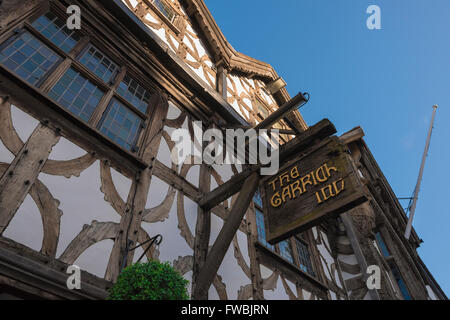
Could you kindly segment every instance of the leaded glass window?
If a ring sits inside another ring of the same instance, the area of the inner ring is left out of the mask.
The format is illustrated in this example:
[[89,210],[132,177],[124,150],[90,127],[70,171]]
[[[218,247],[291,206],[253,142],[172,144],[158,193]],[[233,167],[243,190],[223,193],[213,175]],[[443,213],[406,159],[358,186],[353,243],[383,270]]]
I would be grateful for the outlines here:
[[117,92],[130,103],[143,113],[146,113],[147,109],[150,99],[151,94],[134,80],[127,75],[126,75],[121,83],[117,89]]
[[0,56],[0,63],[29,83],[36,86],[42,81],[49,72],[61,59],[56,53],[33,36],[29,32],[25,32],[7,42],[7,45],[1,47]]
[[257,209],[255,210],[256,214],[256,222],[257,226],[258,238],[259,242],[267,247],[272,250],[274,250],[274,246],[269,244],[266,239],[266,235],[264,222],[264,218],[263,213],[259,210]]
[[253,199],[254,203],[260,207],[261,208],[263,208],[263,205],[261,195],[259,190],[257,191],[256,191]]
[[279,247],[281,256],[291,263],[294,263],[293,257],[292,250],[289,240],[286,240],[279,243]]
[[412,300],[412,299],[407,288],[402,276],[401,275],[399,270],[395,263],[391,262],[390,265],[391,270],[393,275],[402,294],[405,300]]
[[99,130],[122,147],[128,150],[133,150],[135,146],[138,135],[142,126],[142,119],[122,104],[117,99],[113,98],[102,118],[99,124]]
[[315,275],[312,265],[311,260],[311,258],[308,246],[301,241],[299,239],[295,238],[297,251],[298,252],[299,262],[299,266],[301,270],[309,274],[314,277]]
[[171,22],[174,20],[175,16],[175,14],[172,8],[163,0],[153,0],[153,2],[155,5],[166,18]]
[[79,61],[86,66],[86,67],[100,78],[106,83],[111,82],[117,73],[119,69],[117,65],[110,59],[104,54],[92,45],[89,46],[82,55]]
[[53,43],[67,53],[75,46],[80,39],[79,35],[73,30],[69,30],[66,25],[64,21],[51,12],[50,12],[40,17],[31,25],[40,32]]
[[50,91],[49,96],[74,114],[78,116],[85,121],[89,121],[89,120],[104,94],[104,92],[74,69],[70,68]]
[[377,231],[376,235],[376,239],[379,246],[383,255],[386,257],[389,257],[390,255],[389,250],[388,250],[386,245],[379,231],[378,233]]

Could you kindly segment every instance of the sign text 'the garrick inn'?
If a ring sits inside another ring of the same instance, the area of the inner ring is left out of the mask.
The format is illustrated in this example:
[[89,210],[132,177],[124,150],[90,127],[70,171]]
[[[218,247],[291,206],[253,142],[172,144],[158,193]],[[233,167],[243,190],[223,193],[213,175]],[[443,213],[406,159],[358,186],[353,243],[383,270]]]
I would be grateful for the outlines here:
[[346,146],[340,143],[338,137],[330,137],[310,148],[281,168],[278,174],[267,178],[262,181],[262,193],[264,204],[264,211],[267,240],[271,243],[276,243],[298,233],[306,230],[318,224],[325,218],[333,214],[338,214],[350,209],[366,200],[364,189],[359,179]]

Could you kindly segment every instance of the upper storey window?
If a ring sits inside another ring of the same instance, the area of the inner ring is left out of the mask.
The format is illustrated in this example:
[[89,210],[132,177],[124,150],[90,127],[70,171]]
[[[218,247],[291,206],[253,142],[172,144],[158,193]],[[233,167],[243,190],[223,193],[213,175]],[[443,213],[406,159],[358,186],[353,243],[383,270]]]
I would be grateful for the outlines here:
[[143,87],[134,80],[127,75],[126,75],[121,83],[117,89],[118,93],[129,102],[141,111],[141,112],[146,113],[148,104],[149,104],[151,94]]
[[142,119],[132,112],[121,103],[115,99],[113,99],[105,112],[99,125],[99,130],[121,146],[130,150],[134,148],[138,135],[142,127]]
[[103,95],[103,91],[90,81],[84,77],[74,69],[70,68],[50,91],[48,95],[64,107],[85,121],[89,121],[93,113],[100,101]]
[[253,197],[253,201],[255,209],[255,215],[258,238],[258,242],[273,251],[278,252],[280,256],[290,263],[296,265],[299,269],[313,277],[316,277],[311,260],[309,246],[303,235],[301,234],[289,239],[280,242],[276,245],[270,245],[267,240],[263,212],[263,203],[260,192],[258,190]]
[[[67,29],[64,15],[61,10],[56,9],[30,21],[25,21],[19,29],[9,31],[9,38],[0,45],[0,64],[4,67],[32,85],[53,100],[55,104],[64,109],[93,128],[119,146],[132,152],[137,152],[142,141],[142,132],[150,118],[152,94],[151,84],[146,83],[145,78],[141,78],[138,66],[127,64],[120,65],[116,62],[124,61],[117,52],[107,46],[96,42],[95,33],[90,32],[87,25],[80,31]],[[167,15],[174,12],[160,6]],[[59,6],[53,3],[51,8]]]
[[80,39],[79,35],[75,31],[69,30],[63,20],[58,17],[50,12],[40,17],[32,24],[34,28],[40,32],[53,43],[60,48],[66,53],[70,52],[75,46]]
[[61,60],[61,57],[28,32],[22,32],[22,33],[9,39],[4,45],[0,46],[0,61],[5,67],[14,72],[23,79],[33,85],[38,85],[55,65]]
[[114,78],[118,71],[118,66],[114,63],[100,51],[91,44],[85,51],[83,55],[81,56],[80,61],[82,63],[90,70],[94,73],[105,82],[108,83]]
[[268,110],[261,102],[257,101],[258,113],[260,117],[264,119],[268,117],[269,116],[269,112]]
[[174,11],[166,1],[162,0],[152,0],[153,3],[167,19],[171,22],[173,22],[175,18],[175,13]]

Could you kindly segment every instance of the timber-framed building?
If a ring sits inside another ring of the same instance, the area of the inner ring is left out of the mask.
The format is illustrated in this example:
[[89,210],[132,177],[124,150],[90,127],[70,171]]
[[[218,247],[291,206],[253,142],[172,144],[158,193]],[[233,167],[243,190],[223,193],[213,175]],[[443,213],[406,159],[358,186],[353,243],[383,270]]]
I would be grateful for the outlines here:
[[[236,51],[225,38],[202,0],[27,0],[21,1],[3,0],[0,4],[0,298],[104,299],[108,289],[118,277],[126,254],[127,265],[136,260],[143,250],[126,251],[129,241],[139,244],[159,233],[164,237],[161,245],[147,252],[146,258],[170,262],[195,288],[199,272],[236,199],[231,197],[207,212],[198,205],[204,195],[243,170],[242,166],[172,164],[170,155],[175,145],[169,136],[177,127],[192,130],[193,121],[202,121],[206,126],[219,128],[255,126],[291,99],[280,78],[271,66]],[[266,241],[261,197],[256,193],[207,292],[192,298],[227,299],[334,299],[447,299],[417,254],[420,239],[414,231],[409,241],[402,236],[408,219],[364,141],[362,128],[356,128],[339,137],[346,146],[370,195],[368,201],[354,209],[273,246]],[[294,110],[274,126],[285,131],[280,137],[282,144],[309,128],[299,112]],[[69,290],[66,285],[69,265],[77,265],[82,269],[81,290]],[[374,264],[381,268],[381,290],[368,290],[366,268]],[[66,25],[69,5],[77,5],[81,10],[81,30],[69,30]]]

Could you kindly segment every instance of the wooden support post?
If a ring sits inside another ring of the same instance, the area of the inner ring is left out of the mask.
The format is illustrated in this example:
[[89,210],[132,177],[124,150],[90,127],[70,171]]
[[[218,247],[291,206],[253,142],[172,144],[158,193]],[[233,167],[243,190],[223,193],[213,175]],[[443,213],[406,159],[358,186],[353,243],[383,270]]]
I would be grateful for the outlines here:
[[250,270],[252,286],[252,294],[253,300],[264,300],[263,286],[263,282],[261,274],[260,266],[259,261],[256,250],[256,244],[258,241],[258,235],[256,219],[256,215],[254,205],[253,210],[248,214],[246,218],[248,223],[248,230],[247,234],[248,238],[248,249],[250,264]]
[[143,162],[150,163],[148,167],[135,177],[129,194],[125,211],[122,215],[118,234],[113,247],[105,276],[105,279],[109,281],[115,281],[120,273],[123,262],[126,256],[128,266],[132,263],[134,251],[126,252],[128,241],[132,241],[136,245],[142,219],[142,214],[145,209],[146,204],[151,181],[153,166],[160,142],[164,120],[167,114],[168,106],[167,98],[156,93],[152,98],[151,104],[155,109],[149,124],[149,128],[144,141],[145,146],[145,151],[142,155]]
[[[349,213],[345,212],[340,216],[344,225],[353,250],[362,272],[363,276],[363,281],[367,281],[367,275],[366,273],[368,265],[359,242]],[[372,300],[380,300],[379,293],[375,290],[368,290]]]
[[4,232],[36,180],[40,172],[48,158],[53,146],[59,141],[60,137],[55,131],[44,125],[40,124],[33,132],[14,160],[9,166],[3,175],[0,180],[0,235]]
[[[196,229],[196,234],[194,244],[194,261],[193,265],[192,288],[192,292],[195,292],[196,283],[199,272],[202,268],[206,259],[208,253],[210,236],[211,228],[211,212],[203,210],[199,205],[198,207],[198,211]],[[208,166],[203,163],[200,168],[200,173],[199,190],[204,193],[209,192],[211,184],[211,175]],[[206,300],[208,294],[206,291]]]
[[227,71],[224,67],[223,65],[222,65],[218,67],[216,83],[216,89],[222,96],[226,101],[227,99]]
[[[337,132],[336,130],[329,120],[325,119],[303,132],[302,132],[295,138],[280,147],[280,163],[284,163],[290,157],[296,154],[311,145],[317,140],[323,139]],[[235,175],[229,180],[212,191],[208,193],[199,201],[199,205],[205,210],[213,208],[236,193],[240,190],[244,182],[252,173],[258,171],[262,166],[260,165],[253,165],[236,175]]]
[[258,187],[260,178],[258,173],[253,173],[245,182],[237,199],[232,208],[230,215],[226,221],[209,253],[203,266],[198,275],[195,289],[192,298],[197,300],[206,299],[209,288],[219,268],[230,245],[232,240],[236,233]]

